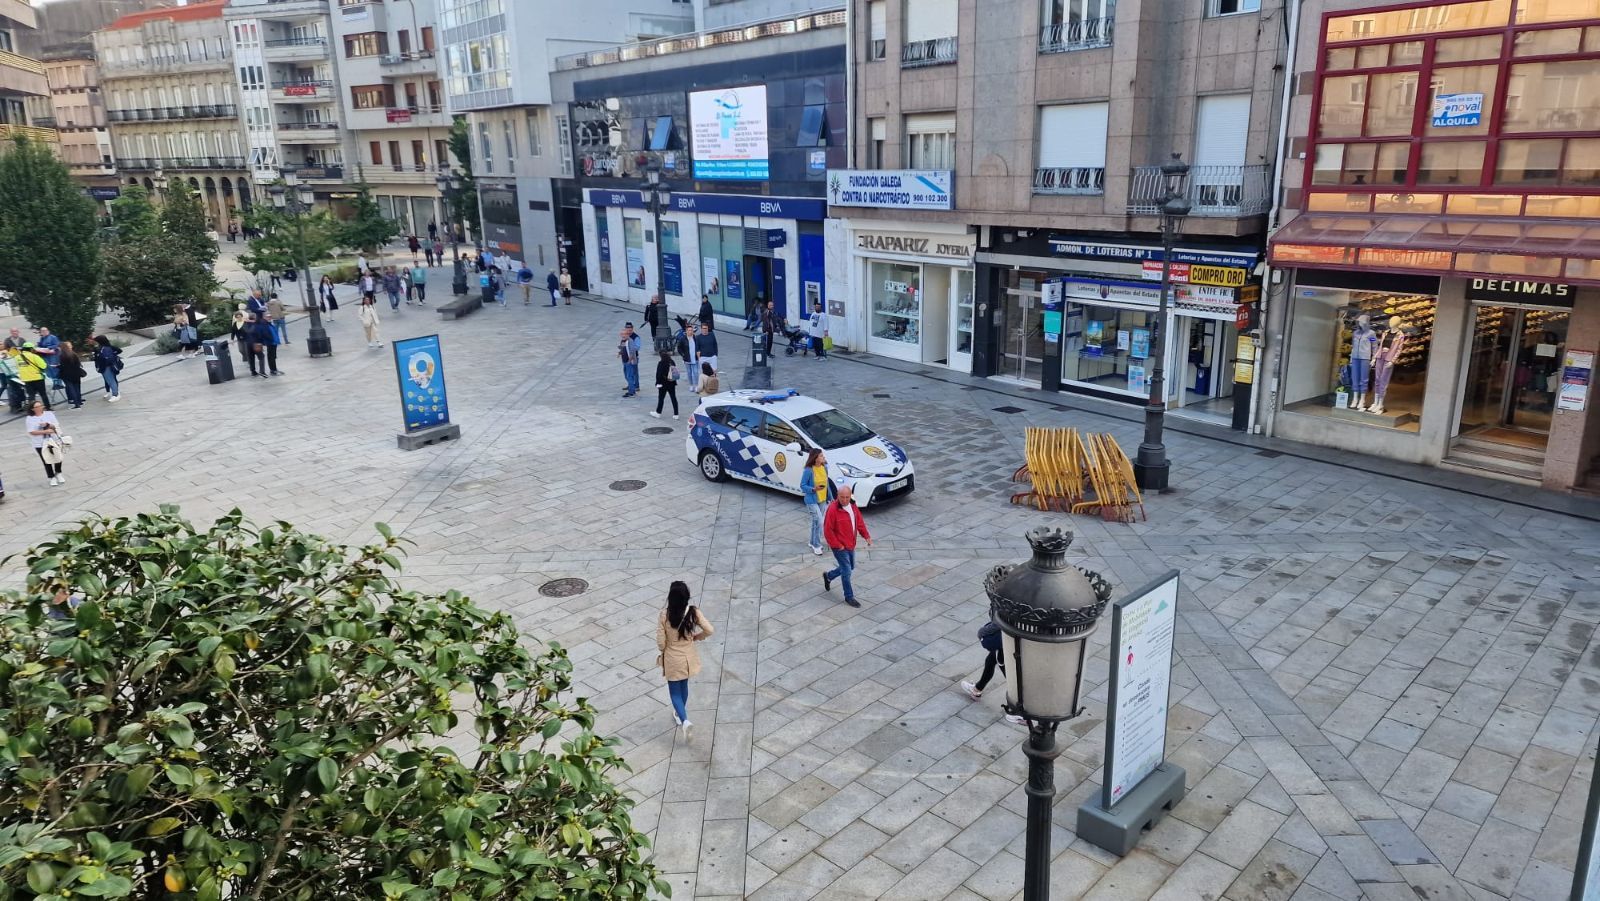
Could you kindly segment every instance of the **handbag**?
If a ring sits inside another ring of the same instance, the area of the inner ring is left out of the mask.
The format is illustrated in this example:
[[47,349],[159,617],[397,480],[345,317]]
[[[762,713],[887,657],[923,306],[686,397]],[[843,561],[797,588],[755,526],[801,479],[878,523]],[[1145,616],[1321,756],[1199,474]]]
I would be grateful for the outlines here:
[[62,463],[64,459],[64,450],[61,440],[54,436],[47,436],[41,449],[41,456],[44,462],[52,465]]

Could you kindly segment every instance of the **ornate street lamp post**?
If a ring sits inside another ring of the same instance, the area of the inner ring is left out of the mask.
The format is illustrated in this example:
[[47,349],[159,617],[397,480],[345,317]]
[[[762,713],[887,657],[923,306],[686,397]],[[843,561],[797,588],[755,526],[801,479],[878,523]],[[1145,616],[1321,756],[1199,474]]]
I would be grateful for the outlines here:
[[459,253],[457,204],[462,185],[460,175],[452,169],[439,175],[436,179],[436,184],[445,202],[453,259],[453,268],[452,291],[455,296],[461,296],[467,294],[467,280],[464,266]]
[[1161,215],[1163,258],[1160,301],[1153,351],[1154,365],[1149,384],[1149,399],[1146,407],[1144,439],[1138,449],[1134,466],[1135,482],[1145,491],[1165,492],[1169,490],[1170,466],[1164,445],[1164,415],[1166,407],[1165,373],[1171,288],[1171,274],[1176,237],[1192,206],[1187,199],[1186,182],[1190,168],[1175,152],[1171,159],[1160,167],[1165,189]]
[[268,186],[267,191],[275,208],[289,216],[298,236],[294,244],[294,264],[301,277],[304,294],[304,305],[309,314],[311,323],[306,342],[309,355],[314,358],[332,356],[331,340],[325,330],[316,298],[309,268],[310,261],[304,250],[304,218],[313,208],[315,196],[311,187],[300,182],[296,172],[285,170],[281,181]]
[[995,566],[984,580],[994,622],[1001,628],[1005,660],[1006,688],[1005,710],[1026,720],[1030,736],[1024,750],[1029,762],[1024,901],[1048,901],[1054,759],[1061,753],[1055,739],[1058,724],[1082,713],[1078,705],[1086,643],[1111,595],[1110,585],[1098,574],[1069,565],[1065,554],[1073,538],[1071,532],[1042,526],[1026,533],[1034,554],[1029,563]]

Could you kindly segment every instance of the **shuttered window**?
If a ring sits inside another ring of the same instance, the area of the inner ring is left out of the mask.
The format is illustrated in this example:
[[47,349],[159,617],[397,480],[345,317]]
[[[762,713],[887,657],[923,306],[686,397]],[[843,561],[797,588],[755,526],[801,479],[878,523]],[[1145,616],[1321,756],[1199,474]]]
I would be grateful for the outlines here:
[[1040,115],[1038,168],[1104,168],[1109,105],[1105,102],[1041,107]]
[[1246,150],[1249,128],[1250,98],[1248,94],[1201,96],[1198,104],[1194,166],[1242,167],[1245,163]]

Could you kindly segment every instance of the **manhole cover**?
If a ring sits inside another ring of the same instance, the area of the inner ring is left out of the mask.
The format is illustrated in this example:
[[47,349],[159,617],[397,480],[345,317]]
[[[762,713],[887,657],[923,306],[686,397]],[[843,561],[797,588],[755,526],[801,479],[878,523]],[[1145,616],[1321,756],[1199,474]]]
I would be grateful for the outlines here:
[[546,582],[540,586],[539,591],[543,595],[553,597],[571,597],[585,592],[589,586],[585,580],[577,578],[560,578]]
[[1012,406],[1002,406],[993,409],[997,412],[1008,414],[1014,414],[1023,412],[1023,409]]
[[638,480],[621,480],[610,483],[609,488],[616,491],[635,491],[646,487],[646,482]]
[[871,396],[878,399],[887,399],[891,398],[891,395],[887,393],[875,393]]
[[1256,451],[1255,455],[1266,458],[1274,458],[1282,456],[1282,452],[1267,450]]
[[656,426],[652,427],[648,427],[643,430],[644,434],[658,435],[665,434],[670,434],[674,432],[673,428],[665,426]]

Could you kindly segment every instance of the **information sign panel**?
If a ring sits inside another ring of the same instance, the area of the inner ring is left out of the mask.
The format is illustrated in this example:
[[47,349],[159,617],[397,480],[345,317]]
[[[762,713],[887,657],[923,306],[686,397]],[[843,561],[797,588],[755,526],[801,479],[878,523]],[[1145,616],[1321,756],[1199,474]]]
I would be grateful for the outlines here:
[[1111,660],[1102,807],[1108,811],[1163,762],[1169,698],[1179,574],[1175,569],[1112,606]]

